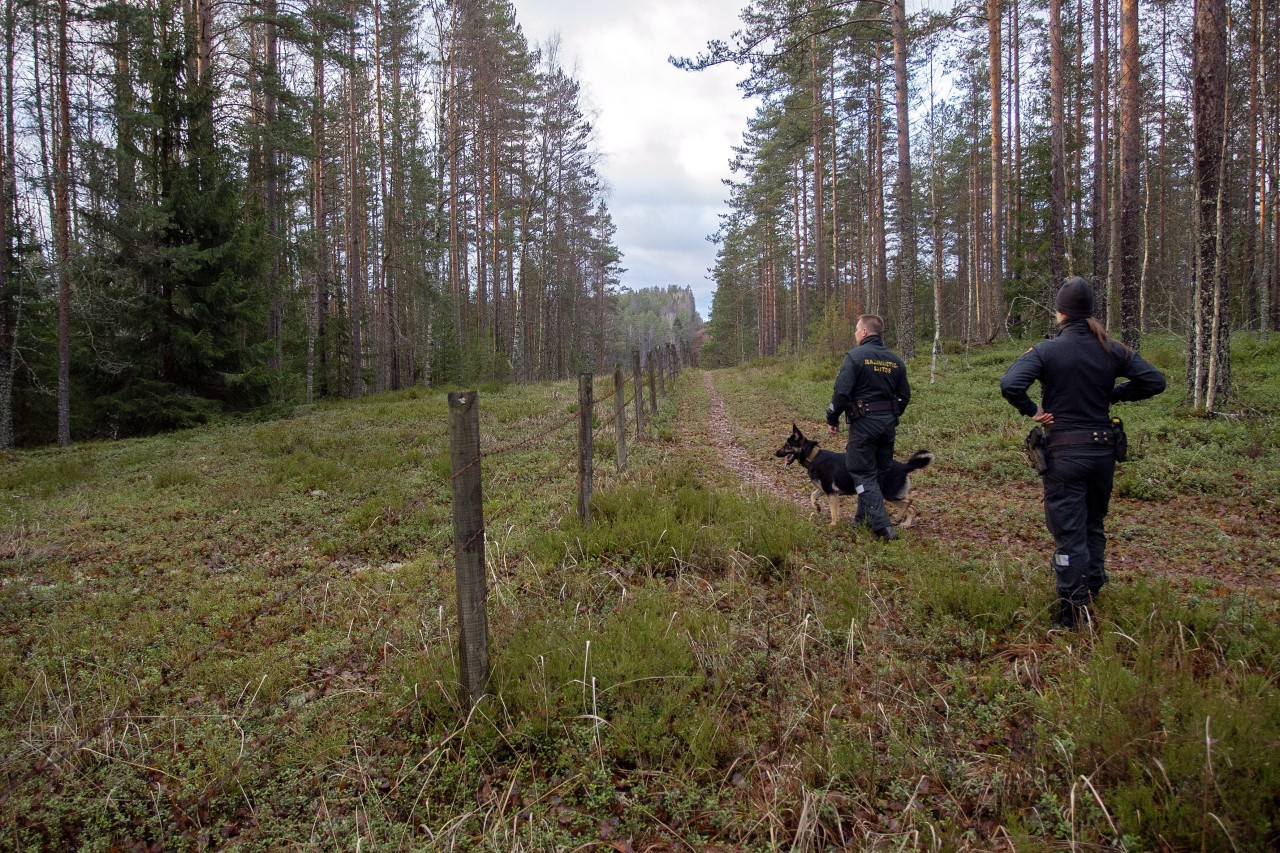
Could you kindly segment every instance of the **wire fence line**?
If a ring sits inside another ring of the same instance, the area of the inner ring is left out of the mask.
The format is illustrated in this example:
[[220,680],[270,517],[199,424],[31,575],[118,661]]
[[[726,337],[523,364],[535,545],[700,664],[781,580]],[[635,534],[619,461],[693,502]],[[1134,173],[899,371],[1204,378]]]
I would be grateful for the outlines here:
[[[479,523],[465,540],[451,542],[459,590],[459,703],[464,720],[487,687],[489,666],[488,658],[487,621],[483,604],[487,596],[487,576],[483,544],[490,526],[502,526],[514,518],[522,502],[510,502],[497,512],[484,517],[482,494],[477,491],[478,505],[461,510]],[[451,447],[453,463],[449,477],[406,505],[397,515],[397,520],[437,496],[448,486],[453,489],[460,481],[469,478],[479,479],[482,459],[494,459],[541,444],[585,416],[582,398],[569,415],[516,441],[489,448],[479,447],[478,407],[471,407],[476,419],[471,429],[475,442],[472,458],[459,460]],[[594,436],[626,415],[627,408],[645,404],[640,388],[619,402],[616,381],[610,377],[615,393],[590,400],[589,407],[593,424],[597,407],[612,401],[618,409],[590,429],[578,434],[580,459],[590,459],[594,454]],[[259,737],[243,747],[235,763],[219,776],[216,785],[226,788],[235,782],[244,766],[258,766],[269,761],[284,740]],[[388,614],[382,614],[378,624],[387,626],[381,645],[385,651],[395,622],[415,598],[406,595]],[[369,689],[346,715],[350,716],[367,711],[384,697],[381,692]],[[309,691],[321,696],[346,672],[335,670],[309,685]],[[479,584],[478,607],[466,607],[464,589]],[[378,656],[362,675],[368,683],[386,661],[386,655]],[[305,709],[305,704],[288,708],[283,718],[284,725],[292,725]],[[464,578],[461,558],[479,553],[466,570],[473,576]],[[473,391],[464,395],[474,404],[479,396]],[[594,377],[586,385],[594,396],[596,382]],[[467,638],[478,633],[484,638],[479,644]],[[459,510],[455,488],[455,534]],[[675,387],[672,382],[663,386],[664,394]],[[477,647],[483,650],[484,658],[477,661]],[[554,528],[549,525],[536,532],[548,532]],[[451,422],[451,444],[455,429]],[[637,429],[642,423],[636,414]]]
[[[176,686],[192,668],[219,652],[233,652],[240,639],[251,636],[257,625],[284,612],[288,607],[301,602],[304,591],[332,579],[323,572],[300,570],[286,589],[267,594],[259,605],[230,625],[217,630],[213,638],[197,647],[174,667],[161,667],[157,678],[148,687],[135,691],[128,701],[94,721],[86,733],[62,748],[49,749],[31,741],[29,753],[6,763],[6,770],[25,760],[26,768],[0,782],[0,806],[6,804],[17,790],[51,770],[65,771],[71,761],[119,723],[129,724],[166,689]],[[331,567],[360,552],[388,528],[396,526],[426,506],[444,502],[446,491],[454,491],[454,516],[458,514],[456,487],[460,480],[478,476],[482,459],[494,459],[544,442],[584,416],[579,403],[570,414],[513,442],[481,449],[477,438],[474,457],[451,465],[449,476],[432,484],[398,509],[385,511],[382,525],[371,524],[358,538],[328,556]],[[590,376],[592,427],[578,437],[589,446],[579,448],[580,460],[594,455],[593,437],[622,418],[632,409],[638,437],[643,437],[645,400],[639,372],[634,373],[633,387],[618,404],[618,377],[626,377],[619,365],[612,375]],[[441,548],[442,567],[448,564],[448,550],[452,550],[456,569],[460,553],[480,552],[479,568],[480,600],[483,604],[485,575],[483,546],[485,527],[482,506],[474,512],[481,525],[460,542],[456,537]],[[385,625],[384,650],[394,624],[416,598],[407,594],[388,612],[379,612],[379,626]],[[244,745],[236,762],[219,780],[229,785],[245,765],[246,751],[261,755],[266,741],[258,739],[254,748]],[[487,684],[488,661],[468,661],[465,647],[460,655],[461,669],[480,669]],[[670,393],[669,384],[678,372],[680,360],[673,347],[668,364],[668,380],[663,383],[664,394]],[[326,689],[344,673],[335,670],[309,685],[312,690]],[[655,364],[660,371],[663,360],[652,352],[648,359],[648,385],[653,391]],[[520,503],[513,503],[489,523],[512,519]],[[612,402],[620,410],[597,420],[595,413],[598,407]],[[464,693],[461,704],[466,714],[481,692]],[[285,713],[285,723],[295,720],[303,708],[290,707]],[[365,698],[360,709],[367,709],[377,698],[376,692]],[[460,636],[466,632],[464,613],[459,613]],[[597,384],[614,392],[594,394]],[[656,410],[656,398],[651,398],[651,410]]]

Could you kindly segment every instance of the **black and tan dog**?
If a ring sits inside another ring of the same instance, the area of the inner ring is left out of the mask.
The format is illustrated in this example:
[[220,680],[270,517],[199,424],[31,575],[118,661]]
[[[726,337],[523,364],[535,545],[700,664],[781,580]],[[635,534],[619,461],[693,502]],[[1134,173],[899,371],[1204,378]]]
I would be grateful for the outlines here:
[[[811,480],[817,486],[809,497],[814,511],[819,512],[818,495],[827,495],[832,526],[839,522],[841,498],[846,495],[856,499],[856,485],[846,466],[845,456],[840,453],[820,449],[818,443],[808,438],[793,424],[790,437],[774,454],[778,457],[785,457],[787,466],[796,461],[806,469]],[[893,460],[892,467],[880,480],[880,487],[894,525],[904,528],[911,527],[917,516],[909,496],[911,472],[926,467],[933,461],[934,455],[928,450],[918,450],[904,462]]]

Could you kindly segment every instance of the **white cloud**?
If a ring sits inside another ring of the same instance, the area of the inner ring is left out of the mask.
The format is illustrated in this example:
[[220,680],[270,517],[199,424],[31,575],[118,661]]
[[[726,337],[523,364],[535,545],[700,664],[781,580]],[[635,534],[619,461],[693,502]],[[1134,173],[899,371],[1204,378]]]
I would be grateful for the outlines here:
[[655,0],[646,3],[591,0],[514,0],[517,18],[531,44],[545,44],[555,33],[560,35],[560,63],[581,82],[588,104],[597,110],[597,144],[605,159],[599,168],[613,190],[608,204],[618,227],[617,241],[624,254],[624,286],[635,288],[675,284],[692,287],[701,315],[708,316],[712,286],[706,271],[714,264],[715,246],[704,239],[717,228],[727,192],[721,181],[730,175],[728,164],[753,108],[736,87],[743,69],[719,67],[699,72],[683,72],[668,63],[668,55],[691,56],[703,51],[709,39],[727,39],[740,25],[737,17],[742,0]]

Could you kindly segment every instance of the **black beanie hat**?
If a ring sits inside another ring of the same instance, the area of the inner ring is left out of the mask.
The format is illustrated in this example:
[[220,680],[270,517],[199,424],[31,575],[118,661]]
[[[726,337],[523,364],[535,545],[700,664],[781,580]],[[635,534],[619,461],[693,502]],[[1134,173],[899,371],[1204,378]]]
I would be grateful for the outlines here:
[[1066,279],[1057,294],[1054,308],[1071,320],[1085,319],[1092,315],[1094,306],[1094,296],[1092,287],[1087,281],[1077,276]]

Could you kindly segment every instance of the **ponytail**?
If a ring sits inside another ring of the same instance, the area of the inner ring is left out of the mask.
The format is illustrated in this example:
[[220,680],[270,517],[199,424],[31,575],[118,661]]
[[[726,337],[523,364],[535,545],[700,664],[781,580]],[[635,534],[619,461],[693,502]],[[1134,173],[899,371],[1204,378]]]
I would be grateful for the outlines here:
[[[1117,357],[1112,345],[1115,342],[1110,337],[1101,322],[1090,315],[1086,320],[1090,330],[1103,348],[1112,358]],[[1126,351],[1128,351],[1128,347],[1122,344],[1119,345]]]

